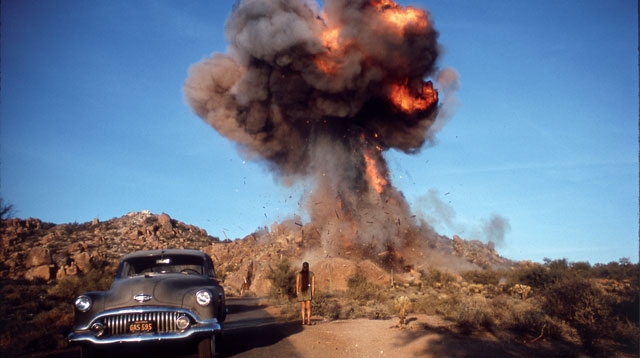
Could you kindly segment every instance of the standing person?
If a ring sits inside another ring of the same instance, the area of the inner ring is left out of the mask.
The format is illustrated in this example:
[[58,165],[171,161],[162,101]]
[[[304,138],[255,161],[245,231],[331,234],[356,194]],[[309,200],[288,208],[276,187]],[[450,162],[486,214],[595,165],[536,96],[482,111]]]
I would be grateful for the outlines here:
[[[299,302],[301,302],[302,324],[310,325],[311,301],[315,291],[315,277],[313,272],[309,271],[309,265],[307,261],[302,264],[302,270],[298,274],[296,278],[296,294]],[[305,321],[305,316],[306,318],[306,324]]]

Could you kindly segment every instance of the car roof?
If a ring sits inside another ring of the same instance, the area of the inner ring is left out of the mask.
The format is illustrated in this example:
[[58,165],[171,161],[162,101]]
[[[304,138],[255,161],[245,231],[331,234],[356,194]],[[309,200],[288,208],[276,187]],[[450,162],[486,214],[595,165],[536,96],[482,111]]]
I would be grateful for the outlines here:
[[193,256],[197,256],[205,259],[210,257],[204,252],[198,250],[186,249],[158,249],[156,250],[151,250],[139,251],[127,254],[121,258],[122,260],[126,260],[134,258],[152,257],[159,256],[174,256],[178,255]]

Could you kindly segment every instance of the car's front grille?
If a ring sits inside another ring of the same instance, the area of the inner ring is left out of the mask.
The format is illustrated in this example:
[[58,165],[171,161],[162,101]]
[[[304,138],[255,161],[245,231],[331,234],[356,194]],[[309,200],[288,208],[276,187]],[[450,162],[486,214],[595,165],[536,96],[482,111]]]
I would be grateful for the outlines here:
[[178,312],[174,312],[152,311],[153,312],[131,313],[112,315],[107,316],[103,318],[103,323],[105,326],[106,333],[108,336],[115,335],[120,335],[129,333],[129,325],[134,322],[139,321],[154,321],[157,332],[165,332],[180,331],[176,326],[176,319],[182,313]]

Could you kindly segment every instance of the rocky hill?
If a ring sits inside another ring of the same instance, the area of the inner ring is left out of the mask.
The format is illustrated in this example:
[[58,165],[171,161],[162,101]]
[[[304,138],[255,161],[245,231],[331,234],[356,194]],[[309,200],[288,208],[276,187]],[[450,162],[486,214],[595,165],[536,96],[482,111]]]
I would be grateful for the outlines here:
[[452,239],[442,236],[430,239],[428,252],[420,252],[416,261],[400,269],[386,266],[380,258],[389,253],[382,253],[368,257],[358,257],[346,252],[338,258],[327,255],[318,244],[305,239],[305,228],[309,233],[309,227],[293,221],[278,223],[253,233],[242,239],[221,241],[216,237],[209,236],[205,230],[173,219],[168,214],[153,214],[147,211],[129,213],[121,217],[102,222],[97,219],[81,224],[51,224],[33,218],[4,220],[0,222],[0,235],[2,242],[0,249],[0,277],[11,279],[43,280],[48,281],[60,280],[67,276],[82,274],[99,262],[115,265],[123,254],[138,250],[165,248],[179,248],[198,249],[208,253],[214,259],[218,276],[222,279],[228,292],[238,294],[250,291],[262,296],[269,290],[269,283],[266,278],[274,265],[284,258],[296,267],[303,261],[309,261],[317,275],[319,289],[346,289],[346,279],[357,270],[363,271],[373,283],[384,283],[394,281],[407,282],[416,281],[421,271],[433,266],[449,271],[512,266],[513,262],[499,256],[492,246],[476,241],[467,241],[456,236]]

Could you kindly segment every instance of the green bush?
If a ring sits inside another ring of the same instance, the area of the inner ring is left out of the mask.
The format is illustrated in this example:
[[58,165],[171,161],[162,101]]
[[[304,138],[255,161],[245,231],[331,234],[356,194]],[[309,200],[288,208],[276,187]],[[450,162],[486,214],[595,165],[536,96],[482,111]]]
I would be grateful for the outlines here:
[[602,291],[599,290],[591,281],[579,278],[575,278],[561,282],[547,289],[544,296],[543,308],[547,314],[558,318],[567,322],[576,329],[582,341],[583,345],[587,348],[591,348],[597,339],[606,334],[612,332],[613,324],[611,307]]
[[287,259],[283,259],[276,264],[274,269],[269,265],[270,270],[267,275],[267,279],[272,283],[269,291],[269,297],[276,299],[288,298],[290,299],[296,297],[296,276],[297,274],[291,267]]
[[83,292],[100,291],[108,290],[115,276],[116,266],[105,261],[93,263],[90,269],[86,273],[72,276],[67,276],[62,279],[53,287],[48,291],[49,295],[56,297],[65,299],[70,302],[74,297]]
[[430,268],[426,271],[420,271],[421,275],[421,281],[425,287],[432,287],[436,288],[445,287],[451,283],[456,281],[454,276],[448,273],[440,271],[434,268]]
[[[280,305],[280,313],[286,318],[291,320],[292,319],[301,319],[301,307],[300,303],[290,300],[289,300]],[[313,309],[312,312],[313,314]]]
[[552,271],[547,267],[539,265],[527,267],[520,267],[513,271],[508,279],[508,286],[513,286],[517,284],[522,284],[533,288],[535,293],[541,290],[552,286],[563,279],[560,271],[556,270]]
[[470,271],[462,272],[461,276],[467,281],[471,283],[486,285],[498,285],[501,277],[500,273],[493,270],[474,270]]
[[629,282],[637,291],[640,284],[640,278],[639,273],[640,265],[631,263],[628,258],[623,258],[616,262],[610,262],[607,264],[597,264],[593,266],[592,270],[593,277],[615,280],[621,282]]
[[481,328],[489,329],[494,323],[490,312],[491,312],[486,300],[484,298],[476,296],[463,300],[460,304],[457,314],[453,317],[455,320],[459,328],[465,333]]
[[356,272],[348,278],[347,283],[348,290],[347,291],[348,296],[356,300],[362,301],[373,300],[379,300],[381,296],[381,291],[380,287],[372,283],[368,282],[366,275],[360,270],[356,270]]
[[29,281],[1,279],[0,284],[0,356],[10,357],[40,350],[49,350],[66,346],[66,335],[72,327],[73,311],[71,304],[65,300],[47,295],[48,285],[41,281]]
[[339,318],[340,312],[340,306],[337,300],[333,299],[328,295],[322,292],[317,292],[311,303],[311,311],[312,315],[318,315],[322,317],[327,320],[335,320]]

